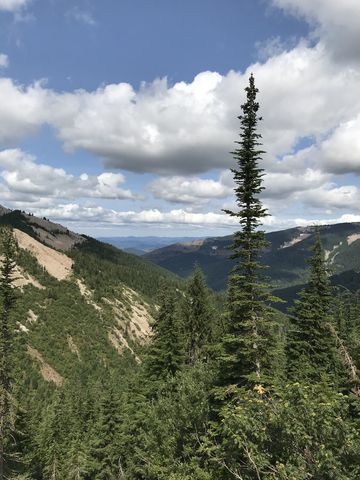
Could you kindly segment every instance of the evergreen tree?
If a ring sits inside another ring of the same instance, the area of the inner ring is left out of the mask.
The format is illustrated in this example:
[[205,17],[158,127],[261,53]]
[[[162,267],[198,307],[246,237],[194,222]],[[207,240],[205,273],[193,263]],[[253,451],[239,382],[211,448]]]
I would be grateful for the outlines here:
[[36,440],[39,460],[42,464],[43,477],[47,479],[56,480],[63,478],[64,470],[64,460],[67,452],[64,447],[68,448],[66,440],[69,436],[68,426],[70,413],[66,407],[65,397],[65,393],[56,391],[52,400],[47,407],[43,414],[42,422],[39,426]]
[[245,90],[247,94],[247,102],[242,105],[243,115],[239,117],[241,124],[240,141],[236,142],[239,146],[233,153],[238,166],[232,170],[236,186],[235,192],[238,211],[224,210],[230,215],[238,219],[242,230],[235,232],[232,258],[238,260],[229,277],[228,318],[229,316],[228,333],[224,336],[221,372],[221,382],[225,385],[252,386],[257,383],[265,382],[271,367],[270,361],[273,347],[271,313],[268,305],[272,298],[268,290],[268,286],[261,271],[264,267],[260,262],[261,251],[267,246],[264,231],[258,229],[262,219],[268,215],[258,196],[263,190],[263,170],[257,166],[263,152],[260,148],[260,135],[257,131],[259,104],[255,101],[258,90],[255,86],[254,77],[250,75],[249,85]]
[[12,329],[10,325],[10,314],[14,306],[16,297],[13,286],[15,265],[14,256],[15,258],[16,245],[11,228],[6,227],[1,230],[1,250],[2,258],[0,270],[0,370],[0,480],[5,478],[7,468],[6,461],[7,452],[5,447],[9,448],[11,425],[11,403],[10,399],[11,391],[11,372],[12,334]]
[[[92,439],[91,432],[89,432],[88,423],[94,428],[96,421],[91,415],[91,411],[87,402],[94,404],[93,392],[89,389],[84,392],[79,389],[80,385],[70,385],[69,382],[66,386],[66,391],[65,412],[67,412],[68,434],[66,437],[66,443],[63,448],[66,449],[65,466],[66,478],[77,480],[89,478],[89,473],[93,467],[93,463],[90,457],[90,443]],[[84,395],[87,395],[86,402],[84,400]]]
[[182,303],[181,310],[185,342],[185,360],[187,364],[194,365],[199,358],[206,345],[211,339],[213,316],[212,310],[209,301],[209,294],[203,274],[199,266],[196,266],[193,276],[188,283],[186,292]]
[[317,230],[315,243],[312,249],[312,255],[309,261],[310,267],[310,274],[308,284],[299,294],[299,299],[295,301],[295,306],[291,322],[286,349],[287,359],[287,374],[290,379],[296,381],[303,379],[319,381],[324,374],[335,373],[337,362],[337,357],[334,339],[329,328],[331,321],[332,290],[327,269],[319,232]]
[[169,376],[173,376],[180,368],[183,363],[183,354],[182,341],[176,309],[177,298],[174,291],[164,282],[160,288],[159,308],[152,328],[153,334],[145,362],[145,370],[151,380],[165,379]]
[[119,453],[118,437],[120,420],[119,417],[119,405],[112,388],[105,389],[103,386],[103,390],[100,394],[100,401],[98,407],[96,420],[90,433],[92,446],[91,453],[94,460],[94,468],[92,474],[93,478],[101,480],[113,480],[118,479],[120,454]]
[[330,385],[316,383],[308,386],[297,382],[292,384],[283,385],[280,389],[276,386],[272,388],[271,395],[260,396],[254,391],[239,391],[236,396],[236,407],[233,402],[224,406],[222,410],[222,421],[216,425],[215,440],[208,445],[209,458],[214,469],[213,479],[230,480],[236,479],[251,480],[303,480],[307,479],[326,480],[354,480],[360,478],[360,444],[359,425],[350,415],[349,398],[336,392]]

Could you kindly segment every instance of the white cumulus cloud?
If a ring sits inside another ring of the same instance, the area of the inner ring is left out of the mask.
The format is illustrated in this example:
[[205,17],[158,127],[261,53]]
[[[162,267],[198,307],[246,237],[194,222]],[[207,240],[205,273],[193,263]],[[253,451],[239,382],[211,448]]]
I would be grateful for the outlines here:
[[261,127],[267,152],[266,167],[277,156],[289,152],[303,136],[323,136],[342,121],[346,121],[360,110],[360,90],[359,73],[351,69],[338,69],[329,59],[321,46],[314,48],[301,44],[289,52],[285,52],[270,59],[265,63],[251,66],[245,74],[231,72],[223,76],[215,72],[202,72],[189,83],[181,82],[169,87],[165,79],[145,85],[137,92],[128,84],[109,85],[94,92],[78,92],[61,96],[52,121],[67,150],[85,149],[103,158],[107,167],[170,174],[189,174],[209,171],[213,168],[226,168],[232,165],[233,161],[228,153],[233,147],[239,128],[236,117],[239,112],[244,88],[248,81],[249,69],[253,70],[260,90],[261,114],[265,117]]
[[322,209],[343,209],[360,211],[360,189],[354,185],[339,186],[329,185],[329,186],[316,189],[307,192],[303,198],[303,202],[306,203],[312,207],[316,207]]
[[293,14],[304,18],[313,25],[315,34],[317,34],[333,54],[337,61],[341,62],[354,60],[360,62],[358,45],[360,41],[360,31],[359,27],[360,19],[360,2],[357,0],[271,0],[274,5],[281,8]]
[[145,172],[181,176],[210,171],[215,168],[224,169],[235,164],[228,152],[232,150],[239,130],[238,116],[250,70],[254,72],[260,90],[259,99],[264,120],[260,125],[266,152],[263,165],[271,172],[277,157],[291,153],[302,138],[308,137],[320,142],[341,124],[350,121],[360,113],[360,68],[338,68],[321,44],[313,48],[301,42],[296,48],[276,55],[265,62],[252,65],[245,73],[233,72],[223,75],[213,72],[202,72],[190,82],[181,82],[171,85],[164,79],[145,84],[137,91],[130,84],[122,83],[103,86],[92,92],[82,90],[66,93],[61,93],[50,90],[40,83],[28,86],[21,86],[6,78],[0,79],[0,139],[5,145],[35,133],[40,126],[47,123],[53,126],[66,151],[85,150],[102,158],[107,168],[119,168],[136,172]]
[[0,143],[15,143],[19,140],[35,133],[40,126],[44,124],[48,120],[50,104],[50,92],[46,90],[40,82],[34,84],[26,87],[17,84],[8,78],[0,78]]
[[101,222],[102,224],[121,225],[133,224],[150,225],[181,225],[204,226],[208,225],[217,226],[229,226],[234,225],[238,222],[231,217],[224,214],[215,212],[207,212],[201,213],[188,211],[183,209],[175,209],[168,211],[161,211],[157,209],[150,209],[138,211],[121,211],[106,209],[102,207],[94,206],[85,206],[74,203],[72,204],[61,204],[55,207],[45,208],[34,212],[60,221],[82,221]]
[[228,176],[225,171],[219,180],[208,179],[204,179],[196,177],[183,177],[179,176],[169,177],[163,177],[155,180],[149,185],[149,189],[155,197],[163,199],[173,203],[187,203],[194,204],[207,202],[212,199],[219,199],[227,197],[233,193],[232,181],[227,182],[231,184],[225,184]]
[[323,164],[323,168],[334,173],[353,173],[360,174],[360,112],[358,115],[346,122],[340,124],[327,139],[322,142],[319,147],[319,158]]
[[32,0],[0,0],[0,10],[9,11],[15,11],[27,5]]
[[0,199],[10,201],[37,202],[41,199],[65,199],[88,198],[119,199],[134,199],[138,197],[129,190],[121,187],[125,181],[124,175],[117,173],[106,172],[97,176],[85,174],[77,176],[67,173],[63,168],[55,168],[49,165],[36,163],[34,157],[18,149],[0,151]]
[[180,82],[172,86],[168,85],[166,79],[158,80],[142,86],[139,91],[135,91],[131,85],[123,83],[105,86],[94,92],[82,91],[59,96],[52,121],[58,131],[58,136],[63,142],[66,150],[84,149],[104,158],[106,167],[124,168],[128,170],[164,173],[200,172],[225,163],[229,164],[226,147],[232,142],[227,123],[229,107],[217,93],[217,85],[223,81],[222,76],[214,72],[202,72],[190,83]]
[[282,200],[293,196],[302,192],[318,188],[329,182],[331,177],[329,174],[321,172],[320,170],[315,170],[307,167],[305,170],[298,173],[296,172],[290,173],[276,172],[266,173],[264,177],[264,184],[265,190],[262,196],[267,199],[277,199]]

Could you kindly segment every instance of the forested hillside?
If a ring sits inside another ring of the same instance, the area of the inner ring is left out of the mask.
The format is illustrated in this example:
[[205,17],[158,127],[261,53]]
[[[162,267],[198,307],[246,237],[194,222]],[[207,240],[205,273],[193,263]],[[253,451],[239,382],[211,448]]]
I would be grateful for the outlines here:
[[[0,223],[13,227],[14,237],[17,245],[14,259],[16,263],[15,283],[17,294],[16,308],[13,313],[17,328],[29,345],[36,350],[65,378],[72,375],[74,365],[81,357],[89,372],[102,362],[119,362],[118,351],[125,351],[135,358],[132,346],[136,349],[139,342],[145,341],[155,312],[157,285],[165,279],[173,286],[180,284],[175,278],[136,256],[125,253],[109,245],[70,232],[60,225],[16,211],[9,211],[0,217]],[[62,247],[62,251],[54,250],[53,246]]]
[[[307,260],[310,254],[309,250],[314,241],[317,229],[321,231],[321,236],[326,258],[329,263],[334,274],[360,270],[360,224],[355,222],[331,225],[300,227],[265,234],[269,246],[263,251],[262,262],[270,267],[269,275],[273,288],[283,288],[303,284],[306,279],[307,269]],[[228,276],[235,262],[230,259],[232,241],[232,236],[227,236],[186,243],[179,243],[155,250],[145,255],[146,258],[176,274],[185,278],[191,275],[194,263],[199,263],[206,277],[209,286],[215,290],[225,290],[227,286]],[[356,288],[360,288],[359,282]]]
[[[74,233],[59,225],[22,212],[2,209],[0,220],[3,229],[1,235],[1,251],[4,256],[9,246],[9,227],[12,232],[11,258],[15,266],[10,278],[14,288],[14,307],[11,313],[11,367],[12,382],[15,386],[16,409],[21,407],[20,416],[33,409],[41,416],[51,405],[51,399],[59,389],[67,395],[73,387],[79,400],[82,395],[87,402],[92,402],[99,397],[102,382],[108,377],[118,378],[125,370],[129,376],[139,361],[138,353],[140,346],[148,341],[150,327],[157,309],[156,298],[157,286],[162,280],[175,287],[181,283],[166,272],[135,256],[127,254],[111,246]],[[10,453],[9,465],[18,458]],[[94,397],[88,395],[94,389]]]
[[193,237],[163,237],[143,236],[139,237],[131,236],[126,237],[99,237],[98,239],[103,242],[108,243],[122,250],[126,251],[130,253],[135,253],[139,255],[143,255],[146,253],[156,249],[176,243],[183,242],[187,242],[192,241],[198,239]]
[[233,153],[236,209],[226,211],[240,223],[231,246],[232,264],[225,301],[210,291],[198,266],[185,284],[141,258],[126,254],[108,245],[67,231],[19,212],[5,212],[1,218],[4,226],[1,237],[2,262],[0,272],[1,327],[0,332],[0,479],[173,480],[329,480],[360,479],[360,384],[358,367],[360,360],[360,294],[344,289],[336,293],[331,285],[326,241],[320,228],[314,231],[300,267],[305,282],[292,310],[285,315],[276,308],[282,301],[274,296],[267,276],[273,267],[265,267],[263,253],[270,247],[261,226],[267,212],[259,197],[263,189],[262,151],[255,80],[251,74],[240,119],[240,136]]

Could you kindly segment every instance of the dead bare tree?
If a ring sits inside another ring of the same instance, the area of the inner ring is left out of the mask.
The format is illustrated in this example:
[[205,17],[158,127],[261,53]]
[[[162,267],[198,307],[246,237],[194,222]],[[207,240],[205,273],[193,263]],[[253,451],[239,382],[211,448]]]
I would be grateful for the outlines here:
[[360,397],[360,381],[356,364],[355,363],[349,353],[344,343],[338,334],[335,328],[332,324],[328,323],[328,327],[334,338],[340,355],[343,363],[347,369],[349,374],[349,378],[353,386],[352,391],[356,396]]

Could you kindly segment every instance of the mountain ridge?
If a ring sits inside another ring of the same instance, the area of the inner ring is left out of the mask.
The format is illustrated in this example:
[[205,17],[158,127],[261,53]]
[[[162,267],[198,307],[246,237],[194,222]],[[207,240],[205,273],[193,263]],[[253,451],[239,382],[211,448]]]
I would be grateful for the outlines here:
[[[269,247],[263,251],[263,263],[270,267],[271,274],[270,278],[274,288],[282,288],[301,284],[306,281],[307,267],[307,262],[314,239],[315,231],[319,229],[327,261],[336,274],[351,270],[360,270],[360,222],[318,226],[298,227],[267,233],[266,237],[269,243]],[[201,242],[188,245],[183,243],[171,245],[148,253],[144,257],[156,264],[163,267],[184,278],[190,275],[195,262],[201,267],[207,279],[209,286],[215,290],[220,291],[225,289],[228,275],[234,263],[229,258],[231,254],[232,235],[223,237],[211,237]]]
[[139,255],[143,255],[156,249],[175,243],[185,243],[189,241],[195,241],[199,239],[199,237],[187,236],[176,237],[150,236],[125,236],[123,237],[98,237],[98,240],[112,245],[125,251]]

